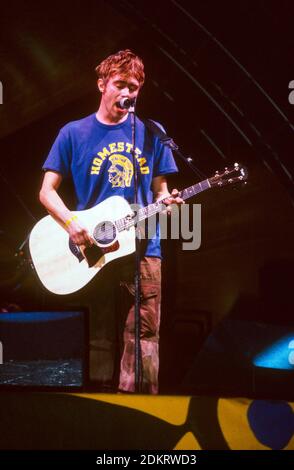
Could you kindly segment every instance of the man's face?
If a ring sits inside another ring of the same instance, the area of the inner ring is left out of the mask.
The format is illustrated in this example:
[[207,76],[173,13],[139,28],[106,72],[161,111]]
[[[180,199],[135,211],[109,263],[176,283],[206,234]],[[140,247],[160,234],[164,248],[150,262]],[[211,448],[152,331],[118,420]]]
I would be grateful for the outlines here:
[[118,104],[119,100],[123,98],[136,98],[138,94],[140,89],[140,85],[137,79],[131,76],[128,77],[117,74],[109,78],[106,84],[102,79],[98,79],[98,87],[102,95],[101,101],[101,105],[108,116],[110,120],[116,121],[120,121],[128,112],[128,110],[120,108]]

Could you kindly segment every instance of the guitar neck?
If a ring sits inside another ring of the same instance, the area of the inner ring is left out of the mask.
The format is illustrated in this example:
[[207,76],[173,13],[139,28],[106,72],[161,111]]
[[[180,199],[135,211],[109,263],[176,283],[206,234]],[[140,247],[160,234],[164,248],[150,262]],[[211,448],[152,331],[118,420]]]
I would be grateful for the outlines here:
[[[163,204],[164,199],[155,202],[143,208],[139,209],[137,216],[137,221],[139,222],[154,215],[163,211],[167,207]],[[212,187],[208,178],[179,192],[179,197],[185,200],[190,198]],[[134,225],[136,221],[135,218],[126,217],[116,221],[116,225],[119,231],[127,229]]]
[[[185,200],[190,198],[197,194],[206,190],[210,188],[211,186],[208,179],[201,182],[191,186],[179,192],[179,197]],[[139,210],[138,215],[138,220],[140,221],[158,213],[162,212],[166,207],[163,202],[164,198]]]
[[180,197],[184,200],[188,199],[193,196],[202,192],[210,188],[211,188],[211,183],[210,185],[209,179],[205,179],[207,180],[203,180],[203,181],[191,186],[179,192],[179,197]]

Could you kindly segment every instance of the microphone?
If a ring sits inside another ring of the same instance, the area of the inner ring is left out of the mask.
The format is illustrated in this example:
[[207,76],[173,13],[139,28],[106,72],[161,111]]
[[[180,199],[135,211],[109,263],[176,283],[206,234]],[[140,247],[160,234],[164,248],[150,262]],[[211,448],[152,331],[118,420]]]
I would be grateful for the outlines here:
[[134,106],[136,101],[136,100],[134,97],[133,99],[127,98],[121,98],[117,104],[121,109],[129,109],[129,108]]

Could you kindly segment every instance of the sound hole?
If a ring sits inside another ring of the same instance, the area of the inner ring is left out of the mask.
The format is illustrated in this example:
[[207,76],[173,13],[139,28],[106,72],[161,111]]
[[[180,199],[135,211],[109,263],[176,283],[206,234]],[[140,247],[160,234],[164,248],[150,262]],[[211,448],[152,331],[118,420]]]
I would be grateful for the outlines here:
[[94,238],[99,245],[105,246],[110,244],[115,240],[116,236],[116,229],[115,224],[109,221],[103,221],[96,226],[94,232]]

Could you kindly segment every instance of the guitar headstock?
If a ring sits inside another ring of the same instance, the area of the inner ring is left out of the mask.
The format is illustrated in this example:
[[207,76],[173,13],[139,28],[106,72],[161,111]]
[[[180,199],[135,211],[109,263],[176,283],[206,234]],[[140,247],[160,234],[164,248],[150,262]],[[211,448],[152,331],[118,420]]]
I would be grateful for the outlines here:
[[209,178],[209,182],[212,188],[217,186],[221,187],[229,184],[233,184],[238,182],[242,182],[246,181],[248,176],[248,172],[246,168],[242,166],[237,163],[235,163],[233,167],[227,168],[226,167],[222,173],[216,171],[215,176]]

